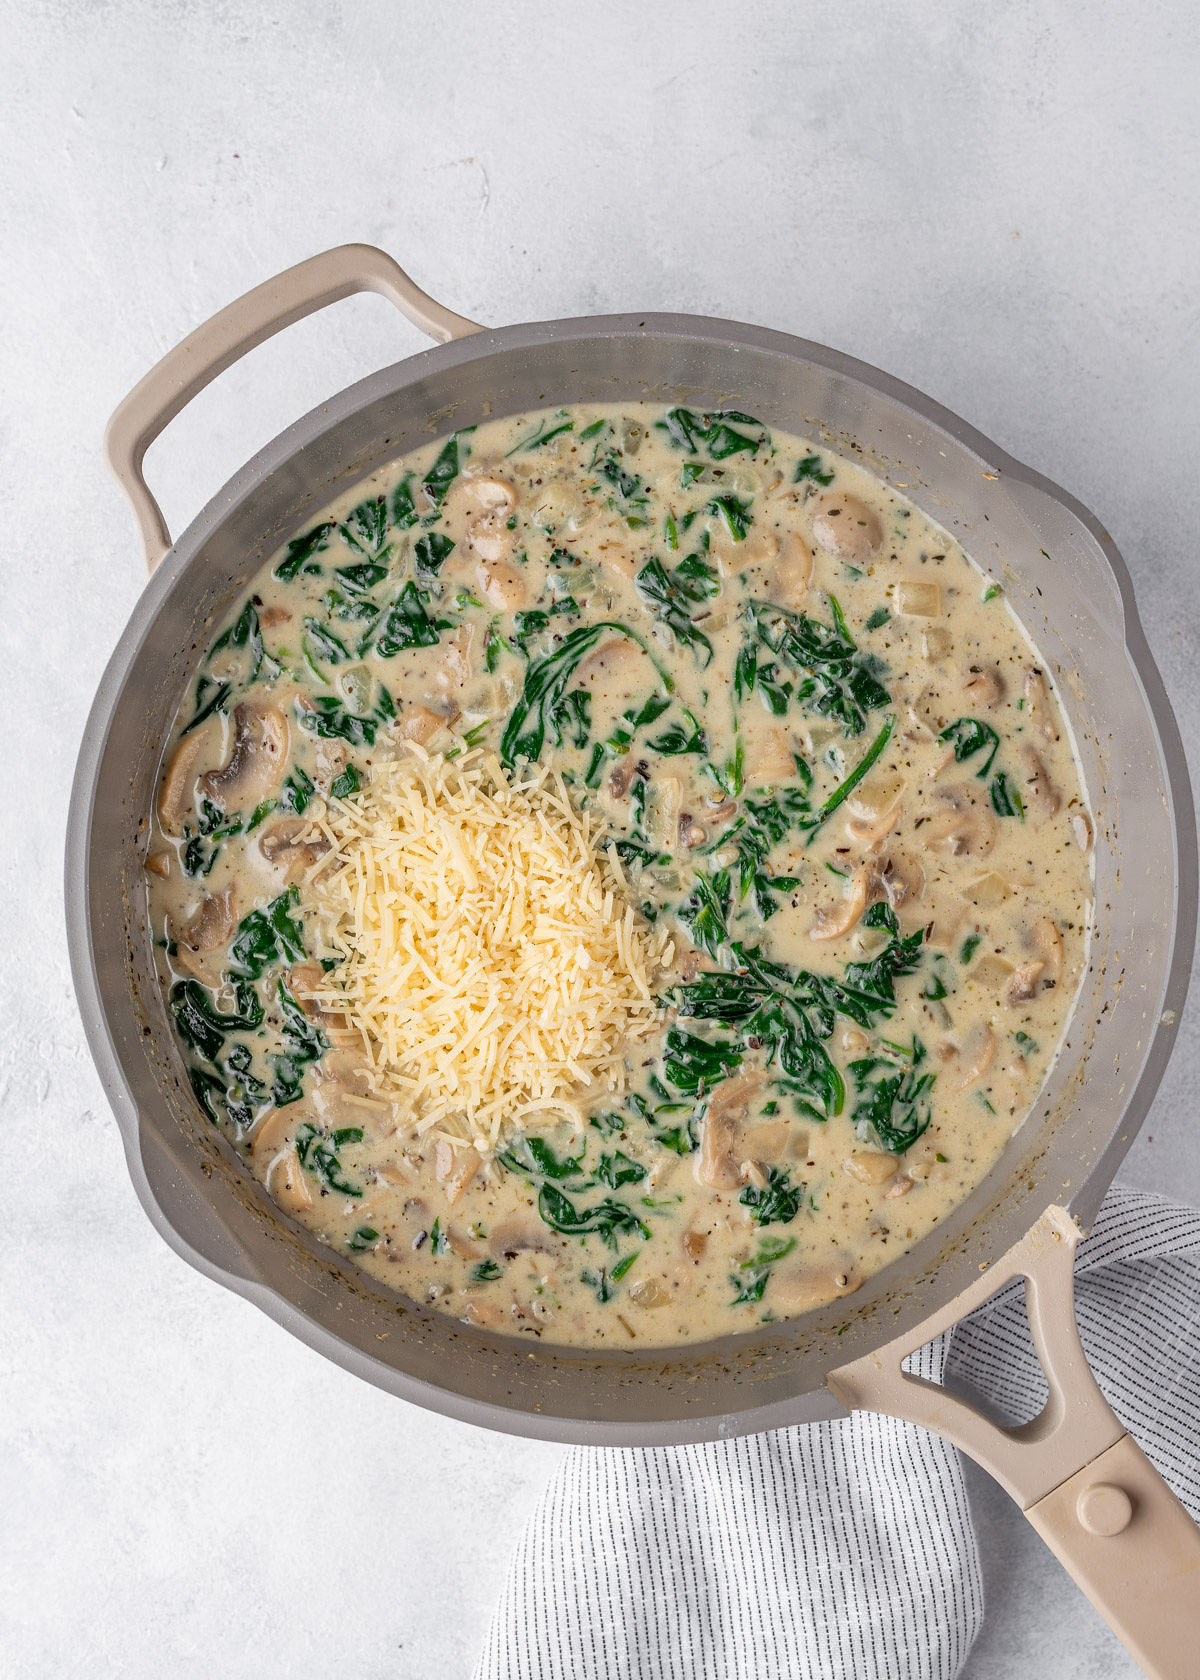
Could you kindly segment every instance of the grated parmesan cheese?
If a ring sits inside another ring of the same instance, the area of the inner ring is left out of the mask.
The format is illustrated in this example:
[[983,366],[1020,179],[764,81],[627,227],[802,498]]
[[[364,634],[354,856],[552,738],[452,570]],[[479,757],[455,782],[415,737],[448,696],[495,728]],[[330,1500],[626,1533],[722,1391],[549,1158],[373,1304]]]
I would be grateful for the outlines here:
[[423,1132],[432,1128],[490,1151],[506,1126],[584,1120],[583,1100],[628,1088],[628,1054],[663,1023],[653,987],[675,955],[668,934],[649,925],[626,899],[626,884],[614,850],[603,850],[603,830],[573,808],[561,776],[541,767],[511,784],[495,756],[477,750],[452,763],[408,742],[404,758],[373,767],[371,782],[348,800],[332,800],[318,822],[332,845],[308,883],[307,896],[316,912],[321,956],[338,963],[314,998],[324,1010],[342,1013],[362,1037],[376,1091],[405,1107]]

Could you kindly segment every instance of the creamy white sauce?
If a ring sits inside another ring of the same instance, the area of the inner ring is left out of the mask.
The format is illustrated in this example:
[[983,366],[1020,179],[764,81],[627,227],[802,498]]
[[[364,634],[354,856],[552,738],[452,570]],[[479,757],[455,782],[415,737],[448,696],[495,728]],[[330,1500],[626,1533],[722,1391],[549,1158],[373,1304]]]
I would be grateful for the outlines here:
[[[724,1334],[849,1293],[927,1233],[981,1180],[1034,1103],[1069,1018],[1086,954],[1091,828],[1070,739],[1047,672],[1001,595],[945,532],[858,466],[742,417],[665,419],[661,408],[597,406],[497,421],[397,461],[325,511],[313,531],[275,555],[231,613],[182,705],[169,747],[148,856],[152,924],[200,1096],[286,1211],[392,1288],[482,1325],[570,1344],[670,1344]],[[669,925],[680,954],[657,1037],[629,1049],[626,1093],[583,1094],[580,1126],[536,1117],[489,1158],[372,1092],[361,1044],[332,1021],[306,1021],[310,992],[337,984],[315,964],[323,939],[307,877],[322,864],[324,801],[399,752],[406,734],[436,753],[515,747],[551,762],[624,846],[631,903]],[[525,680],[581,629],[614,624],[585,648],[549,710],[521,709]],[[683,1047],[678,1034],[725,1045],[728,1073]],[[908,941],[895,978],[879,975],[901,940]]]

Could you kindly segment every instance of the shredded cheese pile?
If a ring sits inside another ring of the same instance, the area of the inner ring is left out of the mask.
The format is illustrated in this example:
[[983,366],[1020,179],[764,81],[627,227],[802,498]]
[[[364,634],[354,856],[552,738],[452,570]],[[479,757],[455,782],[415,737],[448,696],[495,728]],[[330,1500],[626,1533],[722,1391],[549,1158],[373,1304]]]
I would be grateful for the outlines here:
[[662,1023],[653,985],[675,954],[667,933],[650,926],[626,900],[619,862],[590,818],[574,810],[561,777],[543,768],[510,785],[496,757],[475,751],[451,763],[409,743],[405,758],[374,767],[369,785],[348,800],[332,800],[320,821],[332,848],[310,881],[307,894],[317,913],[322,956],[337,961],[317,999],[323,1009],[342,1013],[363,1037],[378,1092],[400,1102],[419,1125],[491,1150],[505,1127],[583,1118],[580,1097],[626,1089],[628,1055]]

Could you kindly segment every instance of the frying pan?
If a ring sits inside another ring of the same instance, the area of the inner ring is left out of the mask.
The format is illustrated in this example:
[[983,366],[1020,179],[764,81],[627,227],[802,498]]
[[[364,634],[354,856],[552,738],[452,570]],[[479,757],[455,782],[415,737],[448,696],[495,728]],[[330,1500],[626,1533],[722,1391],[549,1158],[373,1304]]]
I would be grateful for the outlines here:
[[[435,303],[382,251],[348,245],[309,259],[230,305],[166,356],[116,411],[107,434],[107,455],[133,506],[153,573],[99,685],[75,775],[67,848],[67,915],[75,984],[91,1048],[122,1132],[129,1169],[146,1212],[175,1251],[339,1364],[396,1395],[472,1423],[542,1438],[611,1446],[660,1445],[724,1437],[872,1408],[921,1423],[957,1443],[1002,1482],[1151,1675],[1194,1676],[1200,1644],[1200,1533],[1111,1412],[1085,1363],[1072,1308],[1073,1250],[1145,1115],[1164,1068],[1184,998],[1196,920],[1196,836],[1179,732],[1138,622],[1129,575],[1110,538],[1086,508],[922,394],[839,352],[762,328],[675,314],[628,314],[483,329]],[[731,404],[860,461],[942,524],[996,577],[1053,671],[1075,737],[1096,822],[1097,925],[1073,1027],[1035,1108],[983,1183],[934,1233],[850,1298],[795,1320],[697,1346],[625,1353],[532,1346],[439,1316],[377,1284],[283,1216],[196,1106],[154,973],[143,882],[144,837],[165,739],[200,645],[267,557],[337,495],[403,451],[490,416],[596,400],[644,400],[712,409]],[[382,293],[441,344],[362,380],[297,422],[238,472],[174,544],[141,471],[147,445],[210,379],[271,334],[327,304],[364,289]],[[1032,1423],[1006,1430],[960,1399],[901,1370],[903,1358],[1017,1276],[1024,1276],[1030,1326],[1050,1384],[1047,1407]]]

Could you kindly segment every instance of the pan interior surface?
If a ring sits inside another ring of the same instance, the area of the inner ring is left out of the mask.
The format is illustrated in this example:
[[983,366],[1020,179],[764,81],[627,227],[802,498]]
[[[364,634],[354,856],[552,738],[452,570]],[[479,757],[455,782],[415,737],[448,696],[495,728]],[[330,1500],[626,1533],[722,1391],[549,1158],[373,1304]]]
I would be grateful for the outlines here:
[[[912,391],[833,352],[764,330],[672,317],[620,317],[502,329],[432,351],[363,381],[290,429],[227,485],[178,543],[148,587],[108,668],[90,721],[76,782],[67,859],[71,945],[84,1021],[121,1126],[135,1183],[152,1218],[178,1250],[344,1366],[401,1396],[479,1423],[552,1438],[630,1445],[713,1437],[830,1415],[826,1372],[910,1327],[954,1297],[1056,1200],[1089,1217],[1146,1110],[1169,1050],[1170,1014],[1181,1006],[1194,914],[1194,844],[1177,735],[1140,633],[1120,561],[1088,514]],[[199,644],[272,550],[357,479],[430,438],[499,414],[613,399],[741,408],[863,464],[948,529],[980,566],[996,575],[1055,678],[1074,734],[1096,825],[1097,934],[1068,1040],[1032,1114],[978,1190],[936,1232],[843,1303],[716,1344],[630,1354],[583,1354],[477,1331],[393,1296],[286,1220],[198,1112],[159,994],[146,925],[141,842],[164,741]]]

